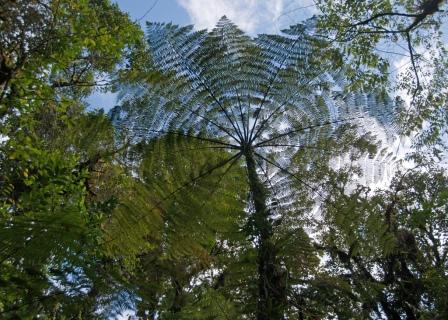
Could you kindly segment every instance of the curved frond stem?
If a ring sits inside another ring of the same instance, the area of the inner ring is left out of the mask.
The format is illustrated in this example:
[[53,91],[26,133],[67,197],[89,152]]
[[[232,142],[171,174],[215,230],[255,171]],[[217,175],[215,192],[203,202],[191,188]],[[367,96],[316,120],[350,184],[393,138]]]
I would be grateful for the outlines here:
[[249,93],[247,96],[247,98],[248,104],[246,112],[246,117],[247,121],[246,122],[246,126],[247,136],[248,136],[246,141],[249,141],[250,123],[249,124],[250,115],[250,111],[251,107],[250,98],[251,97]]
[[267,143],[283,137],[285,137],[291,134],[307,130],[326,126],[335,124],[342,123],[362,118],[364,117],[362,116],[358,117],[350,118],[340,120],[332,121],[330,121],[309,126],[300,128],[298,129],[291,130],[287,132],[278,135],[265,140],[258,143],[253,146],[254,148],[256,147],[263,146]]
[[228,120],[234,129],[239,138],[239,140],[236,140],[241,144],[242,144],[244,140],[242,135],[240,131],[233,121],[232,120],[230,116],[226,110],[215,96],[210,88],[208,88],[208,86],[204,84],[205,87],[209,94],[216,103],[217,103],[221,110],[225,115]]
[[203,137],[195,135],[192,135],[177,131],[159,130],[149,129],[148,131],[159,133],[168,134],[172,134],[181,136],[191,138],[216,144],[219,144],[231,149],[241,149],[240,146],[224,142],[219,140],[208,138]]
[[[239,144],[244,145],[247,141],[244,125],[244,122],[242,118],[241,120],[241,124],[243,128],[243,130],[241,130],[241,128],[239,124],[237,119],[238,119],[234,112],[233,108],[231,106],[230,110],[235,119],[235,124],[234,128],[240,138]],[[221,41],[221,45],[227,47],[225,43],[225,34],[224,29],[221,29],[220,35]],[[235,88],[234,88],[237,98],[239,108],[241,109],[241,104],[238,92],[235,85]],[[233,76],[231,77],[235,80]],[[215,101],[217,100],[216,98]]]
[[[287,104],[288,100],[287,99],[277,107],[267,118],[262,121],[259,127],[255,133],[250,141],[250,143],[254,142],[260,135],[262,133],[265,126],[273,116],[279,112],[281,108],[285,106]],[[307,85],[326,72],[328,71],[324,70],[323,71],[314,76],[314,77],[307,80],[306,83],[302,84],[303,85]]]
[[239,141],[238,138],[229,131],[228,128],[223,127],[223,126],[218,124],[212,120],[200,114],[192,109],[188,109],[187,107],[187,110],[204,120],[213,125],[227,134],[231,137],[236,141]]
[[[243,129],[243,133],[244,139],[243,143],[247,143],[248,141],[248,133],[246,129],[246,126],[244,118],[244,114],[242,109],[241,100],[239,95],[237,91],[236,93],[238,102],[239,114],[240,112],[241,125]],[[248,123],[248,120],[247,121]]]
[[169,153],[175,154],[180,152],[189,151],[205,150],[212,149],[231,149],[238,150],[235,148],[230,148],[226,146],[206,146],[204,147],[192,148],[176,149]]
[[262,134],[264,127],[274,115],[280,111],[280,109],[286,105],[287,101],[285,101],[285,102],[281,104],[265,119],[261,122],[260,126],[257,130],[256,132],[251,139],[249,143],[251,144],[258,138],[260,134]]
[[238,149],[231,148],[224,146],[204,146],[206,147],[188,148],[183,148],[179,149],[175,148],[173,150],[169,151],[162,151],[166,154],[177,156],[181,156],[182,152],[196,151],[203,150],[226,150],[233,149],[231,150],[236,150]]
[[[189,185],[199,180],[212,173],[216,170],[224,166],[230,162],[232,162],[236,159],[240,158],[242,154],[242,152],[238,152],[238,153],[229,158],[226,159],[220,162],[216,165],[197,176],[190,180],[186,182],[181,186],[172,192],[172,194],[173,194],[179,191]],[[166,200],[167,198],[163,199]]]
[[[232,168],[235,164],[241,158],[242,154],[241,152],[240,154],[235,157],[230,163],[229,165],[223,173],[219,178],[217,182],[214,184],[215,186],[213,190],[209,193],[209,195],[208,199],[210,199],[218,189],[219,186],[222,180],[225,176]],[[206,199],[203,203],[202,207],[205,205],[206,201]]]
[[[239,123],[238,118],[233,109],[234,108],[230,108],[232,114],[235,119],[235,122],[238,132],[241,134],[239,135],[241,140],[240,143],[243,144],[245,143],[245,136],[244,132],[241,128]],[[243,127],[244,129],[244,126]]]
[[317,188],[314,187],[300,178],[295,174],[284,168],[274,161],[270,160],[256,152],[254,152],[254,155],[269,163],[277,168],[282,172],[288,175],[296,180],[300,183],[302,184],[309,189],[323,200],[325,199],[323,195],[319,192]]
[[[260,115],[263,107],[276,79],[278,76],[289,56],[286,56],[279,65],[275,74],[269,82],[268,88],[267,89],[263,96],[262,100],[258,108],[255,112],[256,112],[255,120],[249,135],[249,141],[253,141],[252,137],[258,121]],[[291,44],[291,48],[293,48],[299,40],[301,38],[297,37]]]

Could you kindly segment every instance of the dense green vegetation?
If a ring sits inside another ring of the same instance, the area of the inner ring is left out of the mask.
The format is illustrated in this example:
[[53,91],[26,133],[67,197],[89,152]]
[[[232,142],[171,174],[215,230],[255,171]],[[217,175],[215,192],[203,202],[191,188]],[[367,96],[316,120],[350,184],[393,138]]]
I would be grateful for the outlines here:
[[[310,22],[293,26],[279,35],[262,35],[250,39],[224,16],[211,31],[195,31],[190,27],[149,23],[146,35],[115,5],[106,0],[7,0],[0,8],[0,319],[108,319],[131,309],[141,319],[442,319],[448,318],[448,177],[443,166],[446,155],[446,51],[440,32],[445,1],[424,1],[416,7],[412,1],[366,1],[354,7],[353,1],[317,1],[322,15]],[[400,45],[401,40],[407,45],[410,60],[409,69],[391,85],[388,62],[375,49],[383,42]],[[119,103],[107,117],[102,111],[86,110],[86,98],[95,91],[118,91]],[[403,160],[378,156],[390,151],[381,135],[393,140],[394,135],[408,136],[415,144]],[[393,177],[374,189],[365,167],[375,165],[374,158],[385,161],[376,169],[375,182],[382,177],[381,168],[393,168]],[[389,98],[395,89],[408,90],[411,105]],[[430,55],[417,54],[419,45],[429,49]]]

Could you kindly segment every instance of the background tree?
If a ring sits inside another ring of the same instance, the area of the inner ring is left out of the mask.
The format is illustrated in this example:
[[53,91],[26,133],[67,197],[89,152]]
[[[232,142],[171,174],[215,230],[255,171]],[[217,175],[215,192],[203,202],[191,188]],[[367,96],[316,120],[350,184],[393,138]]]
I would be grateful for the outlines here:
[[445,193],[447,184],[445,172],[433,164],[425,163],[404,172],[398,172],[389,187],[374,191],[365,186],[350,187],[350,170],[329,176],[328,187],[332,189],[324,210],[325,231],[315,247],[328,254],[326,266],[330,281],[337,290],[329,295],[336,294],[347,300],[347,304],[335,304],[334,315],[367,318],[385,317],[389,319],[399,319],[403,317],[411,319],[442,318],[446,317],[446,300],[438,291],[446,289],[447,279],[446,219],[445,212],[447,203]]
[[[330,44],[326,57],[332,59],[337,65],[345,62],[347,70],[346,74],[350,81],[352,87],[377,88],[381,86],[392,94],[407,101],[407,105],[401,112],[401,129],[403,134],[414,136],[416,147],[424,149],[425,144],[431,148],[424,150],[439,154],[446,149],[446,143],[442,137],[446,135],[446,107],[447,91],[444,85],[447,75],[445,71],[447,63],[446,44],[446,8],[447,2],[443,0],[399,1],[380,0],[376,1],[323,1],[317,1],[317,8],[323,13],[317,17],[317,35],[328,40]],[[336,55],[335,50],[340,52]]]
[[[118,8],[107,1],[7,1],[1,3],[0,18],[0,107],[1,128],[0,159],[0,233],[1,251],[0,255],[1,285],[0,312],[2,318],[67,317],[95,317],[98,304],[107,305],[111,299],[111,286],[120,284],[112,281],[113,268],[109,270],[98,244],[103,219],[112,212],[115,195],[110,185],[97,184],[98,176],[105,176],[103,169],[110,175],[121,171],[110,161],[116,151],[112,128],[107,118],[101,113],[86,113],[82,99],[103,84],[98,82],[100,76],[112,79],[128,53],[137,47],[142,33]],[[100,200],[97,195],[100,191],[109,194]]]

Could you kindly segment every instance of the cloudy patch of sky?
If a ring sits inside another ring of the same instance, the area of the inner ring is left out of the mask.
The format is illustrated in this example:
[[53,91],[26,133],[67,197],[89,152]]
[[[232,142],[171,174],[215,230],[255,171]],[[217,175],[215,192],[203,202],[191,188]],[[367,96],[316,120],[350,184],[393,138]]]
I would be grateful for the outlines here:
[[261,33],[278,33],[281,29],[286,27],[290,24],[295,24],[303,20],[312,16],[315,12],[315,7],[312,0],[220,0],[216,1],[204,0],[178,0],[178,2],[185,10],[189,15],[191,23],[195,25],[196,29],[208,29],[212,28],[220,18],[224,15],[231,20],[243,30],[249,34],[254,35]]

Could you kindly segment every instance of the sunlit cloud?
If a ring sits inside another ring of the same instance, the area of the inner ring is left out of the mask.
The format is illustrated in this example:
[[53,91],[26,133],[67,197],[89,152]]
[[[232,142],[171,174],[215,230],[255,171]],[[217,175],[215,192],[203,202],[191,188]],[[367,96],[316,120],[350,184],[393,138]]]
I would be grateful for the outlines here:
[[252,35],[259,33],[276,33],[290,24],[294,24],[311,16],[315,11],[312,0],[212,0],[177,0],[180,5],[186,10],[190,18],[196,29],[210,29],[214,27],[219,19],[224,15],[234,22],[244,31]]

